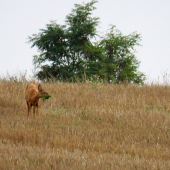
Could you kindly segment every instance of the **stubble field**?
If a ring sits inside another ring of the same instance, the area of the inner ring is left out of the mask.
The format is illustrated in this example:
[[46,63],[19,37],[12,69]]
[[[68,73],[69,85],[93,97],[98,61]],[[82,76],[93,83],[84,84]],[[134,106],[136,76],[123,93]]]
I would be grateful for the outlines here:
[[44,101],[40,100],[40,117],[27,117],[27,108],[24,95],[25,91],[26,83],[17,83],[10,81],[0,81],[0,170],[9,170],[45,170],[49,169],[60,170],[100,170],[121,170],[146,169],[151,170],[164,169],[170,169],[170,87],[162,85],[146,85],[142,86],[87,83],[42,83],[42,87],[50,94],[53,95],[51,99]]

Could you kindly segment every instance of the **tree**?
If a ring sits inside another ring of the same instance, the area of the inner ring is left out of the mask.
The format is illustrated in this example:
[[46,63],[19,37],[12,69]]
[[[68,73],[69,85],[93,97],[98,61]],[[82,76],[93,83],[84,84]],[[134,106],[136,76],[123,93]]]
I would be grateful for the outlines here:
[[92,17],[92,11],[96,9],[94,5],[97,1],[93,0],[88,3],[79,4],[75,4],[75,7],[70,14],[66,16],[66,25],[60,25],[53,21],[49,24],[46,25],[46,29],[40,29],[40,33],[31,35],[29,38],[29,42],[32,43],[32,47],[36,46],[41,54],[39,55],[34,55],[33,62],[38,71],[37,70],[36,76],[41,80],[48,80],[52,77],[56,78],[62,81],[74,81],[77,79],[82,80],[82,75],[86,75],[87,79],[92,76],[96,76],[103,80],[112,81],[117,83],[120,82],[126,82],[124,81],[133,82],[139,84],[143,81],[145,76],[137,71],[139,64],[134,54],[133,50],[135,45],[139,45],[137,41],[140,41],[140,34],[135,34],[124,36],[117,29],[116,31],[114,26],[110,29],[110,33],[106,34],[106,36],[101,38],[100,42],[92,42],[92,39],[97,36],[97,28],[99,21],[99,17]]
[[40,69],[37,74],[37,77],[42,80],[47,80],[52,77],[57,77],[58,79],[72,81],[75,77],[80,78],[85,71],[87,67],[86,61],[88,60],[90,47],[93,48],[93,44],[91,43],[90,39],[97,35],[96,28],[99,18],[95,17],[91,17],[92,11],[95,9],[94,4],[98,1],[92,0],[91,2],[83,5],[75,4],[75,9],[73,9],[71,14],[66,17],[66,21],[67,25],[62,26],[53,21],[49,24],[46,25],[47,29],[41,29],[39,34],[34,34],[29,37],[29,42],[33,43],[31,47],[35,46],[39,49],[40,55],[35,55],[33,61],[35,66]]
[[64,78],[64,77],[69,76],[69,67],[68,69],[69,61],[69,56],[67,48],[68,48],[68,42],[66,41],[65,26],[61,26],[52,21],[51,24],[47,24],[47,29],[41,29],[41,32],[38,34],[34,34],[33,37],[29,37],[31,43],[32,42],[33,42],[32,47],[36,46],[38,49],[40,53],[40,55],[35,55],[33,61],[33,62],[36,67],[36,68],[40,68],[40,69],[37,74],[37,77],[42,80],[50,78],[52,76]]
[[145,79],[145,75],[137,70],[139,67],[140,62],[136,59],[135,54],[134,56],[135,51],[134,47],[137,45],[141,45],[139,43],[141,40],[141,35],[136,33],[135,32],[129,35],[125,36],[123,36],[121,32],[114,26],[111,26],[111,27],[109,31],[110,32],[105,35],[100,42],[100,46],[104,49],[105,56],[103,62],[103,67],[104,71],[107,76],[108,80],[111,80],[115,82],[120,83],[128,82],[128,83],[132,82],[137,84],[141,84]]

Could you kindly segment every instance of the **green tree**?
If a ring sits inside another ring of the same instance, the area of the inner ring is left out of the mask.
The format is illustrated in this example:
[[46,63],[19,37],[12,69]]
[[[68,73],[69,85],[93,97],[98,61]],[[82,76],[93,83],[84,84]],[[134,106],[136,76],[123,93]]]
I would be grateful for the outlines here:
[[139,84],[142,83],[145,77],[143,74],[137,71],[140,62],[136,58],[134,54],[134,46],[139,45],[139,41],[141,40],[140,35],[135,33],[127,36],[123,36],[119,30],[116,30],[114,26],[111,27],[110,32],[105,35],[99,42],[92,42],[97,35],[97,27],[99,23],[99,17],[92,17],[92,12],[96,9],[94,5],[97,1],[95,0],[90,1],[92,2],[80,4],[75,4],[75,8],[71,12],[70,14],[66,16],[66,20],[65,25],[60,25],[53,21],[49,24],[46,25],[46,29],[40,29],[40,33],[31,35],[29,38],[29,42],[32,43],[32,47],[37,47],[40,53],[39,55],[34,55],[33,62],[37,70],[36,76],[41,80],[46,80],[50,79],[54,77],[62,81],[74,81],[77,79],[82,80],[82,76],[86,75],[87,80],[88,79],[93,76],[98,78],[109,82],[112,81],[117,83],[120,82],[131,82]]
[[71,64],[73,69],[71,70],[75,73],[73,74],[80,79],[82,75],[86,72],[88,72],[87,70],[88,66],[87,61],[90,60],[91,55],[90,55],[93,48],[95,48],[93,44],[90,40],[96,36],[97,35],[96,26],[97,28],[99,22],[99,18],[97,17],[91,17],[92,13],[92,11],[96,9],[93,5],[98,1],[93,0],[89,3],[81,5],[79,4],[75,4],[75,9],[73,9],[71,13],[66,17],[66,22],[68,27],[67,30],[67,34],[69,46],[69,50],[71,55],[71,59],[72,63]]
[[62,26],[53,21],[49,24],[47,24],[46,29],[41,29],[39,34],[34,34],[29,37],[29,42],[33,43],[31,47],[35,46],[39,49],[40,55],[35,55],[33,61],[35,66],[39,69],[37,74],[36,74],[39,79],[43,80],[47,80],[52,77],[57,77],[58,79],[72,81],[76,77],[80,79],[82,75],[86,72],[87,64],[87,60],[89,59],[91,48],[93,48],[93,43],[89,40],[97,35],[96,27],[98,23],[99,18],[95,17],[91,17],[92,12],[95,8],[94,5],[97,1],[93,0],[89,3],[81,5],[79,4],[75,4],[75,8],[72,11],[66,18],[66,25]]
[[142,73],[138,71],[139,65],[140,63],[136,58],[134,54],[135,52],[135,48],[133,48],[137,45],[141,45],[139,43],[141,40],[141,35],[136,33],[135,32],[129,35],[125,36],[114,26],[111,26],[109,33],[108,33],[101,39],[100,44],[99,42],[101,48],[103,48],[105,56],[102,60],[103,71],[107,77],[109,81],[111,80],[115,82],[120,83],[128,82],[128,83],[132,82],[137,84],[141,84],[145,79],[145,75]]
[[37,75],[38,78],[42,80],[50,78],[52,76],[63,78],[67,76],[71,76],[69,74],[69,67],[68,69],[69,61],[68,46],[68,42],[66,41],[65,26],[61,26],[52,21],[51,24],[47,24],[47,29],[41,29],[41,32],[38,34],[34,34],[33,37],[29,37],[31,43],[32,42],[33,42],[32,47],[36,46],[38,49],[40,53],[40,55],[35,55],[33,61],[34,65],[38,68],[39,68]]

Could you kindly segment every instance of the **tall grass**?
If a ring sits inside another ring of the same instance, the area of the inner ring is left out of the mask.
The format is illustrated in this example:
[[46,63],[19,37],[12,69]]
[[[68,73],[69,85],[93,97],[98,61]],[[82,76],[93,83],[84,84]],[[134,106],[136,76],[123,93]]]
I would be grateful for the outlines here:
[[34,169],[39,170],[54,169],[58,170],[87,169],[93,170],[126,169],[132,170],[135,169],[170,169],[170,103],[170,87],[162,85],[146,85],[142,86],[132,85],[122,85],[91,83],[59,83],[55,82],[47,83],[42,83],[42,87],[53,97],[45,102],[40,101],[40,117],[35,117],[27,118],[27,109],[24,94],[27,81],[9,81],[0,80],[0,169],[4,170],[11,169],[15,170],[22,169],[29,170]]

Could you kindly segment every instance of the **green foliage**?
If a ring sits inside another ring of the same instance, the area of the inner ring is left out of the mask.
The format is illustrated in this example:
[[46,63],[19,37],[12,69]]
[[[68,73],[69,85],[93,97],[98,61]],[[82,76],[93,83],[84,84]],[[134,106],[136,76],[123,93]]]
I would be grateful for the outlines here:
[[39,55],[35,55],[33,59],[34,66],[37,70],[36,77],[37,75],[38,79],[47,81],[53,78],[63,81],[83,81],[85,76],[87,81],[92,77],[97,77],[103,81],[119,83],[120,82],[131,82],[139,84],[143,82],[145,78],[144,74],[137,71],[140,63],[136,58],[134,54],[134,46],[139,45],[139,41],[141,40],[140,34],[133,33],[127,36],[123,36],[121,32],[115,29],[115,26],[112,26],[109,33],[108,33],[103,37],[99,37],[102,39],[98,42],[95,43],[91,40],[97,36],[97,28],[99,21],[99,17],[92,17],[92,12],[96,9],[94,5],[97,1],[93,0],[88,3],[79,4],[75,4],[75,7],[70,14],[66,16],[66,25],[60,25],[53,21],[49,24],[47,24],[46,29],[40,29],[41,32],[37,34],[33,34],[32,37],[29,37],[29,42],[32,43],[32,47],[36,46],[41,54]]
[[141,40],[141,35],[136,33],[135,32],[129,35],[125,36],[123,36],[121,32],[114,27],[116,26],[111,26],[109,33],[108,32],[104,38],[103,36],[101,42],[100,40],[100,45],[103,49],[105,54],[105,58],[102,58],[103,66],[104,69],[108,79],[114,81],[118,83],[123,83],[128,82],[128,83],[132,82],[137,84],[141,84],[145,79],[145,78],[144,74],[137,71],[138,68],[140,63],[136,58],[134,54],[135,52],[134,46],[139,45],[141,45],[139,43]]
[[44,94],[42,98],[43,102],[44,101],[50,98],[51,96],[52,98],[52,96],[48,94]]

